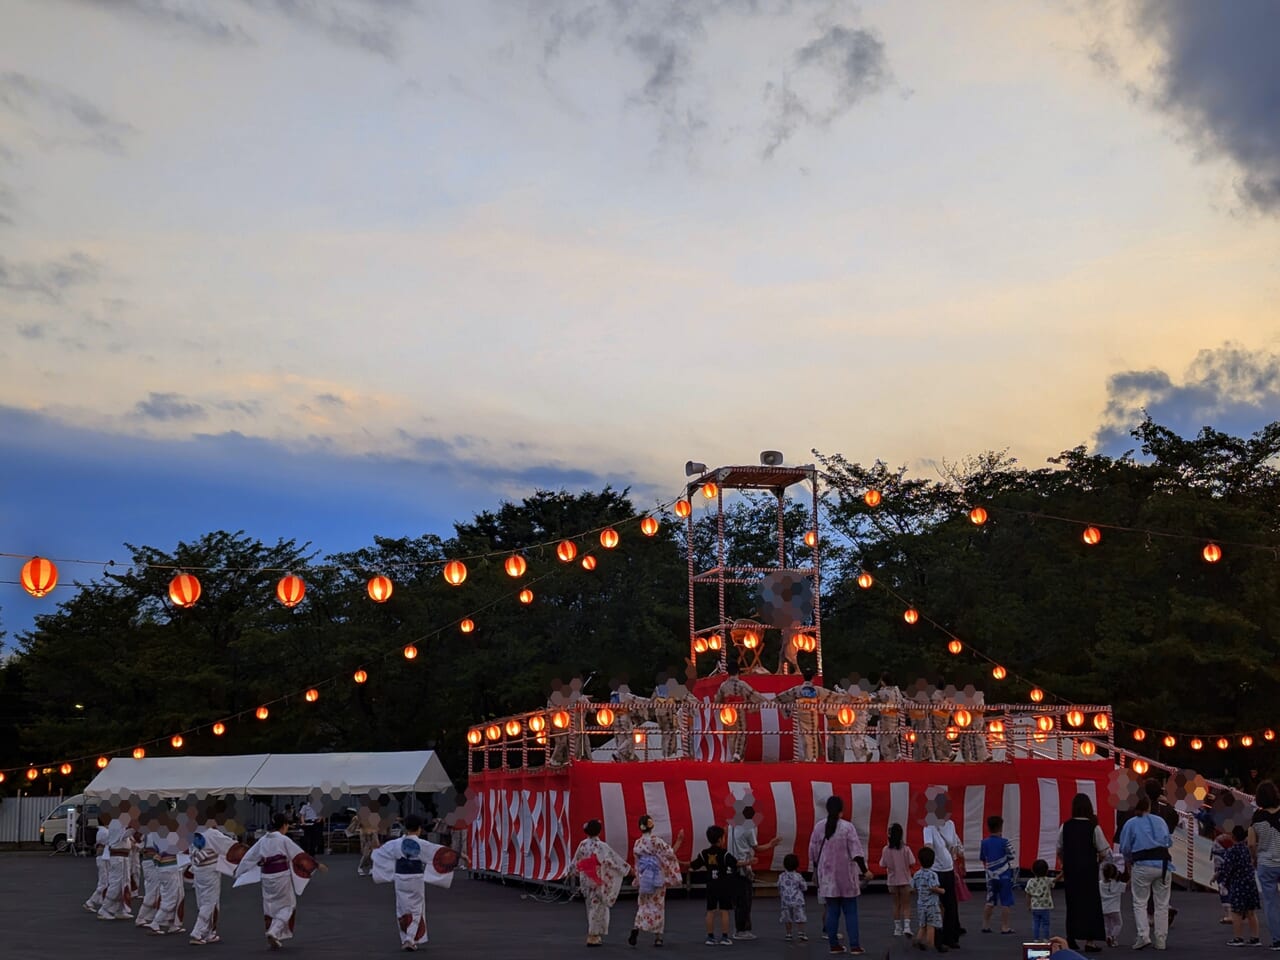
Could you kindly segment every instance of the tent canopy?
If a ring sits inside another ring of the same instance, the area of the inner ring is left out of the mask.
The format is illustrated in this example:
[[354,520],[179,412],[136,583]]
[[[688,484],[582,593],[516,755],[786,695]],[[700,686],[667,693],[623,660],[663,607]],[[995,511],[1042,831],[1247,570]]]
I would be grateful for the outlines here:
[[86,795],[97,799],[113,796],[155,796],[178,799],[190,795],[306,795],[317,789],[327,793],[348,794],[418,792],[437,792],[453,786],[434,750],[374,753],[263,754],[214,757],[177,757],[146,759],[114,758],[86,788]]

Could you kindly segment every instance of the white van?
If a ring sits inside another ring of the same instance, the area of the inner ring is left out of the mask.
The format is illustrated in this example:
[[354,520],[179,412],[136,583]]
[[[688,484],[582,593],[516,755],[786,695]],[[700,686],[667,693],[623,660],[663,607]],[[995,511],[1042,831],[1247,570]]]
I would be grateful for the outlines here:
[[51,843],[57,851],[66,848],[68,841],[68,814],[74,809],[80,806],[82,819],[81,827],[97,828],[99,808],[97,801],[86,801],[85,795],[80,794],[69,797],[46,817],[39,828],[39,838],[41,843]]

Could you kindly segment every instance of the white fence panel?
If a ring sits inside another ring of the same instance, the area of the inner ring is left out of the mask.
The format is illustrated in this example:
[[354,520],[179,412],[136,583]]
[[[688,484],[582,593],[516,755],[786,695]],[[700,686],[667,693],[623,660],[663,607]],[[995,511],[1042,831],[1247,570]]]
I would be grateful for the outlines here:
[[7,797],[0,801],[0,843],[39,842],[39,828],[45,817],[63,802],[62,797],[37,796],[39,797]]

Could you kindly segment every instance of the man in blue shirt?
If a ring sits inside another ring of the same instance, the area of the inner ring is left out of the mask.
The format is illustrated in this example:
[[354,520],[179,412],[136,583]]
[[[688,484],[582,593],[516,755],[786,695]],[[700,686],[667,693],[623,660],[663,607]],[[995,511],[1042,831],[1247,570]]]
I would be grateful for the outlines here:
[[1170,851],[1172,840],[1166,821],[1152,814],[1150,799],[1144,795],[1139,798],[1133,817],[1125,823],[1120,835],[1120,848],[1131,877],[1131,889],[1137,938],[1133,949],[1142,949],[1152,943],[1147,908],[1148,899],[1154,897],[1154,945],[1157,950],[1165,950],[1168,931],[1168,908],[1171,888]]

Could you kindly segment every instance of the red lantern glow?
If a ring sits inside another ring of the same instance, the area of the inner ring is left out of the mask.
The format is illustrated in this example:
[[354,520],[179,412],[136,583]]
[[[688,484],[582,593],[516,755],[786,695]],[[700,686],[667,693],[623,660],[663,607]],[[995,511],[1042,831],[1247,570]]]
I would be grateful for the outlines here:
[[467,567],[462,561],[456,560],[451,560],[444,566],[443,573],[444,578],[450,585],[457,586],[461,585],[466,580],[468,573]]
[[269,714],[269,709],[264,705],[258,707],[255,712],[255,717],[260,721],[268,719]]
[[1036,718],[1036,727],[1039,732],[1046,733],[1052,730],[1054,726],[1054,721],[1051,716],[1042,714]]
[[1198,751],[1203,748],[1203,743],[1200,739],[1196,738],[1190,741],[1190,746],[1192,750]]
[[459,625],[461,632],[465,634],[469,634],[475,630],[475,622],[468,618],[462,620]]
[[1105,732],[1110,726],[1108,715],[1101,713],[1094,715],[1093,722],[1095,729],[1101,732]]
[[552,714],[551,720],[554,727],[559,730],[565,730],[570,726],[571,720],[571,715],[566,711],[560,710]]
[[1044,697],[1044,691],[1038,687],[1036,688],[1032,688],[1029,694],[1031,701],[1035,703],[1039,703],[1043,701]]
[[1146,733],[1144,729],[1140,728],[1135,728],[1132,734],[1133,739],[1137,742],[1143,742],[1146,737]]
[[1241,746],[1247,748],[1252,746],[1254,742],[1253,736],[1249,735],[1245,735],[1241,737]]
[[363,684],[367,682],[368,676],[367,672],[363,669],[358,669],[353,675],[353,679],[356,684]]
[[963,643],[957,639],[953,639],[947,643],[948,652],[954,655],[959,655],[963,650]]
[[1149,770],[1149,764],[1144,760],[1138,759],[1133,761],[1132,765],[1132,769],[1138,776],[1144,776]]
[[1083,712],[1076,710],[1071,710],[1066,715],[1066,721],[1068,725],[1074,728],[1078,728],[1082,726],[1085,718]]
[[607,528],[600,533],[599,538],[601,545],[604,549],[613,549],[619,544],[619,534],[612,528]]
[[519,720],[513,719],[507,722],[505,726],[505,731],[508,737],[514,738],[519,736],[522,732],[523,728]]
[[309,688],[304,695],[304,699],[309,703],[313,703],[317,701],[319,697],[319,691],[315,688]]
[[132,755],[135,760],[139,760],[144,758],[146,754],[145,748],[138,746],[132,751]]
[[171,746],[175,749],[180,749],[184,744],[184,738],[180,735],[174,735],[171,739]]
[[478,728],[473,728],[468,731],[467,738],[469,745],[476,746],[480,744],[483,738],[483,732]]
[[956,711],[953,715],[954,722],[957,727],[966,728],[970,726],[972,721],[972,716],[969,711],[962,709]]
[[805,534],[803,539],[806,546],[810,548],[816,547],[818,543],[818,536],[817,532],[813,530],[808,530]]
[[1172,735],[1166,735],[1163,739],[1163,745],[1167,748],[1172,748],[1176,746],[1176,738]]
[[403,648],[403,655],[406,660],[414,660],[418,655],[418,650],[416,646],[410,643]]
[[582,558],[581,565],[584,570],[591,571],[595,570],[597,566],[597,559],[592,555],[587,555]]
[[707,652],[708,646],[706,639],[701,637],[693,639],[693,649],[696,654],[702,654]]
[[1202,554],[1203,558],[1206,562],[1211,564],[1219,562],[1222,556],[1222,550],[1216,543],[1209,543],[1203,549]]
[[972,523],[977,526],[982,526],[987,522],[988,516],[987,511],[981,507],[974,507],[969,513],[969,518]]
[[874,583],[874,579],[870,573],[866,571],[862,571],[857,578],[857,583],[860,588],[865,589],[870,589]]
[[562,540],[557,546],[557,556],[562,562],[569,563],[573,561],[577,556],[578,550],[575,543],[570,540]]
[[738,712],[734,707],[728,706],[723,706],[719,712],[720,719],[725,726],[732,726],[736,725],[738,718]]
[[1096,526],[1087,526],[1082,535],[1082,539],[1085,544],[1090,546],[1098,544],[1101,539],[1101,532]]
[[64,776],[69,776],[73,769],[71,763],[63,763],[59,769],[60,773]]
[[189,574],[179,573],[169,582],[168,593],[171,602],[178,608],[190,608],[197,602],[201,594],[201,586],[197,578]]
[[919,612],[914,608],[908,608],[903,614],[903,618],[906,623],[910,625],[913,625],[917,623],[919,619]]
[[613,724],[615,717],[614,711],[608,707],[602,707],[597,711],[596,718],[598,725],[602,727],[608,727]]
[[29,781],[34,781],[39,777],[39,773],[37,769],[31,768],[26,771],[26,776]]
[[367,594],[373,602],[381,604],[389,600],[393,592],[393,585],[391,580],[383,575],[378,575],[371,578],[367,584]]
[[100,756],[96,762],[98,769],[105,769],[109,763],[108,758],[104,756]]
[[1007,675],[1007,670],[1001,665],[996,665],[992,670],[992,675],[995,680],[1004,680]]
[[519,602],[526,605],[531,604],[534,599],[534,594],[532,590],[526,588],[520,591],[518,595]]
[[306,590],[304,581],[299,577],[291,573],[281,578],[277,585],[276,592],[278,600],[287,608],[294,608],[304,599]]
[[226,730],[225,724],[221,722],[216,722],[212,727],[212,731],[215,736],[222,736]]
[[870,489],[865,492],[863,499],[865,503],[868,507],[875,508],[882,502],[882,496],[879,490],[874,489]]
[[642,534],[648,537],[653,537],[659,532],[659,521],[655,518],[651,516],[647,516],[641,522],[640,527]]
[[709,500],[716,499],[719,489],[716,483],[712,482],[707,482],[701,488],[701,493],[704,499]]
[[837,713],[837,719],[840,725],[847,727],[852,725],[856,719],[856,712],[851,708],[846,706],[839,709]]
[[20,577],[23,588],[33,597],[41,599],[56,587],[58,580],[58,573],[55,564],[44,558],[36,556],[27,561],[22,567]]
[[1083,756],[1093,756],[1096,752],[1096,746],[1092,741],[1087,740],[1080,742],[1080,751]]
[[1219,738],[1216,743],[1217,747],[1221,750],[1225,750],[1229,748],[1230,744],[1228,738]]
[[527,563],[525,559],[518,554],[513,554],[506,558],[504,564],[504,569],[508,576],[512,578],[518,578],[524,575],[527,569]]
[[678,517],[683,519],[689,517],[691,513],[691,503],[687,500],[682,499],[677,501],[674,506],[674,511]]
[[485,734],[486,738],[493,742],[500,739],[502,732],[501,728],[496,724],[492,724],[486,727]]

